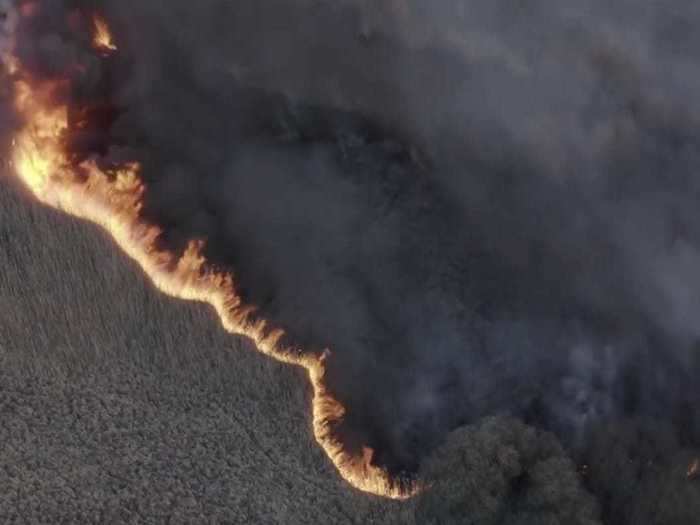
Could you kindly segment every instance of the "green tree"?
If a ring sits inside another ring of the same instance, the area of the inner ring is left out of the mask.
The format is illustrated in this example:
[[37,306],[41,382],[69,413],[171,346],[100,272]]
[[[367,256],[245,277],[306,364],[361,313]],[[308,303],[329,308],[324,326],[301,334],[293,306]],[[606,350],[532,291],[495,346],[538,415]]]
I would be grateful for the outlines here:
[[451,525],[455,524],[478,525],[592,525],[597,523],[598,511],[594,499],[583,489],[574,464],[567,456],[555,437],[509,418],[488,418],[476,425],[463,427],[450,434],[445,443],[427,459],[421,469],[422,478],[426,483],[426,488],[416,503],[416,522],[420,524]]
[[688,466],[699,455],[699,451],[681,447],[671,425],[658,421],[627,420],[610,424],[600,425],[592,430],[585,456],[585,460],[589,467],[587,471],[587,484],[601,501],[606,522],[613,524],[629,525],[697,525],[700,521],[700,480],[687,477]]

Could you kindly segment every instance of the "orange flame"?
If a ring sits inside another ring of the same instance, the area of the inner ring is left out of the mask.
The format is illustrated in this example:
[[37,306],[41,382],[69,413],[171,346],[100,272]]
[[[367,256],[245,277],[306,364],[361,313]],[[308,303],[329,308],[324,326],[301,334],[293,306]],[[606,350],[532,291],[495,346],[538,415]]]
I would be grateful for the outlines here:
[[105,20],[96,13],[93,17],[94,33],[93,44],[97,50],[108,53],[117,51],[117,47],[114,43],[110,29]]
[[[253,320],[253,308],[244,305],[236,293],[232,275],[208,269],[202,252],[203,241],[191,241],[180,259],[156,246],[156,240],[162,231],[156,226],[143,222],[140,217],[145,187],[139,175],[140,166],[135,163],[124,165],[112,172],[105,172],[92,160],[83,161],[77,168],[70,165],[63,139],[69,131],[68,108],[52,102],[50,94],[53,87],[47,82],[36,85],[21,79],[22,64],[5,56],[5,64],[12,64],[17,72],[15,105],[26,124],[14,141],[13,160],[17,176],[37,199],[46,205],[99,225],[109,233],[120,248],[136,261],[159,290],[172,297],[208,303],[215,308],[223,326],[229,333],[246,336],[253,340],[259,351],[279,361],[306,368],[313,389],[312,410],[314,436],[344,479],[359,490],[394,499],[407,499],[419,491],[418,483],[396,483],[384,469],[372,464],[372,450],[366,447],[357,455],[348,452],[333,434],[332,428],[342,420],[346,410],[327,389],[324,379],[329,351],[319,357],[282,347],[279,341],[284,331],[270,328],[264,320]],[[101,48],[114,49],[106,24],[95,17],[96,34],[95,43]]]

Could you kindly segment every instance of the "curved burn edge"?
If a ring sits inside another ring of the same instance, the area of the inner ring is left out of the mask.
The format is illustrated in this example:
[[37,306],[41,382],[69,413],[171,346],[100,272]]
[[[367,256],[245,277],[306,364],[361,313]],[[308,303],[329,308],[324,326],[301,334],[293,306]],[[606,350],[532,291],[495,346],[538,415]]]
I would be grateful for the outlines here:
[[280,344],[284,331],[255,316],[255,308],[244,304],[237,294],[233,275],[210,268],[203,254],[204,241],[192,240],[180,258],[157,247],[157,240],[162,231],[158,226],[144,222],[140,217],[145,189],[137,162],[103,169],[94,159],[83,160],[74,166],[63,142],[70,131],[67,106],[53,102],[51,93],[58,86],[50,81],[36,82],[23,72],[21,61],[7,53],[2,62],[15,87],[14,106],[24,124],[13,140],[12,161],[15,175],[36,199],[45,205],[97,225],[107,231],[121,250],[138,264],[158,290],[171,297],[210,304],[216,311],[223,327],[229,334],[244,336],[252,340],[258,351],[281,362],[302,367],[306,370],[313,390],[311,406],[314,437],[344,479],[360,491],[387,498],[405,500],[417,494],[422,488],[419,481],[394,478],[383,468],[372,464],[373,450],[365,446],[360,453],[350,453],[333,431],[343,419],[346,409],[330,392],[325,381],[326,362],[333,357],[329,350],[320,355],[310,354]]

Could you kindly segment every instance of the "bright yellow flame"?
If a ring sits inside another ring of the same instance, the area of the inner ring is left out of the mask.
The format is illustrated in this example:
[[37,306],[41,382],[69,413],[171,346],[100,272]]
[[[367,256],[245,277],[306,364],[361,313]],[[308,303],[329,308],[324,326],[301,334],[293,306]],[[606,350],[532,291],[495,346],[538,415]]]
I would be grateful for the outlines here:
[[99,225],[109,232],[119,247],[138,263],[159,290],[173,297],[208,303],[216,309],[223,326],[229,333],[246,336],[254,341],[259,351],[281,362],[304,367],[307,371],[313,389],[312,410],[314,436],[344,479],[360,490],[389,498],[406,499],[420,490],[418,484],[397,484],[385,470],[372,464],[372,449],[365,448],[357,455],[350,454],[334,436],[332,428],[343,419],[345,409],[326,387],[324,379],[329,352],[317,356],[282,347],[279,342],[283,332],[278,329],[270,329],[264,320],[253,318],[254,309],[244,305],[236,294],[232,275],[208,270],[200,241],[192,241],[178,261],[173,254],[156,248],[156,240],[161,232],[157,226],[144,223],[139,217],[145,188],[139,176],[140,165],[134,163],[122,166],[116,173],[106,173],[92,160],[82,162],[78,169],[71,168],[62,140],[68,131],[68,109],[64,106],[55,106],[45,91],[50,91],[51,86],[34,86],[20,79],[16,84],[16,107],[27,123],[15,139],[13,156],[16,174],[36,198],[44,204]]
[[117,47],[114,43],[112,35],[108,25],[104,19],[98,15],[93,15],[94,32],[93,45],[98,49],[103,51],[112,52],[117,50]]

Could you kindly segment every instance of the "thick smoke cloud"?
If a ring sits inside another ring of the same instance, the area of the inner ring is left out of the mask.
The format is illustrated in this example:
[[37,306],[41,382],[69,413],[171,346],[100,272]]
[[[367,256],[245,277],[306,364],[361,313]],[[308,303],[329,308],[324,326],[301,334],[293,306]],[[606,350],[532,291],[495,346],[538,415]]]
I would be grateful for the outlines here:
[[25,40],[19,51],[39,70],[61,64],[85,45],[60,27],[72,8],[97,9],[109,19],[121,48],[117,57],[95,64],[82,89],[89,98],[104,91],[112,109],[103,125],[76,139],[75,151],[99,151],[105,161],[140,159],[148,186],[145,215],[164,227],[163,244],[182,250],[186,238],[205,238],[210,259],[234,271],[243,297],[308,352],[331,348],[328,383],[349,411],[341,432],[351,446],[371,445],[391,471],[411,470],[456,427],[504,411],[555,433],[583,455],[592,426],[627,418],[668,419],[678,447],[697,446],[700,439],[700,328],[700,213],[698,205],[700,107],[694,96],[700,86],[697,27],[700,9],[691,1],[609,2],[598,1],[472,2],[259,1],[167,2],[48,1],[39,36]]

